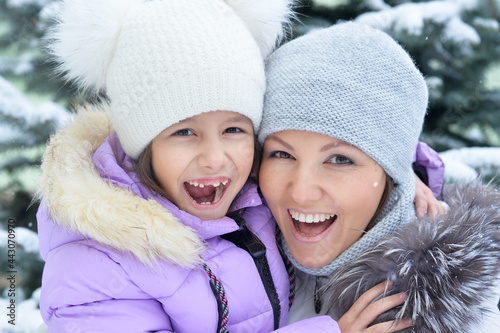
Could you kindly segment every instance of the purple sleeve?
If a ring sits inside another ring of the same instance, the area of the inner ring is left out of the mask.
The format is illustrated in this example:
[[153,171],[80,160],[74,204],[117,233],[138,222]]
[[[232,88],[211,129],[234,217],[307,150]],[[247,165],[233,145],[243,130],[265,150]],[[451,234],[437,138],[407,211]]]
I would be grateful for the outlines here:
[[126,333],[149,332],[174,332],[166,315],[160,316],[156,315],[161,307],[160,302],[142,302],[135,300],[108,300],[73,306],[62,308],[55,310],[53,314],[46,322],[48,328],[48,332],[73,332],[77,333],[92,332],[115,332]]
[[445,165],[438,153],[431,148],[425,143],[419,142],[416,149],[414,157],[414,162],[421,170],[425,172],[428,181],[427,185],[431,190],[436,197],[440,195],[442,188],[444,180]]
[[307,332],[310,333],[322,333],[326,332],[331,333],[342,333],[336,321],[334,321],[331,317],[327,316],[320,316],[299,321],[281,328],[273,332],[282,333]]

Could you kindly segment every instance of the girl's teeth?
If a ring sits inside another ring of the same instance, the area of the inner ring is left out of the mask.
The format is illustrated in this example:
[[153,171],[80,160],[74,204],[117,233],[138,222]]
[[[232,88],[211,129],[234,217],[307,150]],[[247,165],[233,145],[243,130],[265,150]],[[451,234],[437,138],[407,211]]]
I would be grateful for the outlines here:
[[218,202],[221,198],[223,193],[223,188],[224,190],[223,186],[217,186],[216,189],[215,197],[213,202],[214,204]]
[[[226,180],[224,181],[215,183],[210,185],[214,187],[215,189],[215,193],[213,202],[202,202],[199,204],[204,205],[210,205],[215,204],[222,198],[225,186],[229,181],[230,180]],[[210,186],[204,184],[193,181],[186,181],[191,185],[197,187],[203,188],[206,186]]]
[[[196,187],[204,188],[205,186],[204,184],[190,181],[188,181],[189,184]],[[227,181],[219,182],[215,183],[210,186],[216,187],[218,187],[221,185],[219,184],[225,185],[229,182],[226,180]]]

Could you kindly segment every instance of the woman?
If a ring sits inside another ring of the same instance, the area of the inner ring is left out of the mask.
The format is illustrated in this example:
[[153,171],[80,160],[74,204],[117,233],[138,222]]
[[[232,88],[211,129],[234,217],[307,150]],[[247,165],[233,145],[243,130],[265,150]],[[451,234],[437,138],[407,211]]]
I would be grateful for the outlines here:
[[398,330],[380,324],[368,327],[381,312],[369,305],[374,298],[373,292],[366,293],[352,306],[355,300],[368,289],[385,280],[393,280],[386,287],[387,295],[405,291],[407,296],[403,306],[379,317],[376,322],[411,317],[413,330],[419,332],[499,332],[498,294],[495,285],[498,281],[500,261],[499,246],[500,194],[493,189],[473,184],[449,195],[450,213],[434,220],[428,218],[421,222],[412,223],[415,213],[413,203],[415,180],[411,166],[413,156],[427,108],[428,94],[424,79],[406,52],[386,34],[371,28],[353,23],[344,23],[306,35],[283,46],[269,57],[266,70],[267,90],[259,140],[264,146],[263,159],[260,171],[260,187],[281,231],[280,237],[284,254],[292,263],[298,279],[288,322],[327,313],[337,320],[342,332]]

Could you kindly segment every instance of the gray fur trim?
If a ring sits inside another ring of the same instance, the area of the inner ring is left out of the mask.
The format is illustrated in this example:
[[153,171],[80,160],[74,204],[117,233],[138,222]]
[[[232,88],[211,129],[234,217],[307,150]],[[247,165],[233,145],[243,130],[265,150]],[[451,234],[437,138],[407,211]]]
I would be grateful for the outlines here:
[[450,212],[435,219],[427,218],[421,221],[415,221],[392,237],[387,237],[376,246],[341,268],[331,276],[323,291],[323,311],[336,319],[340,318],[351,306],[358,297],[373,286],[387,279],[394,280],[394,286],[387,290],[387,295],[403,291],[407,292],[409,296],[404,304],[381,315],[374,323],[405,318],[413,318],[413,327],[400,332],[438,333],[453,332],[469,332],[485,311],[483,305],[500,272],[500,193],[490,185],[486,186],[478,181],[463,185],[446,186],[444,190],[444,197],[450,207]]

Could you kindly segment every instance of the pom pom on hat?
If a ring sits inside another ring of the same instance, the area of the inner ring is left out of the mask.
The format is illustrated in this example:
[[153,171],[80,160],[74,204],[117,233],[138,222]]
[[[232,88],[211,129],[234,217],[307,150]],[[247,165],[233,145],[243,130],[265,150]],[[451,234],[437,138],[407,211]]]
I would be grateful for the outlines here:
[[121,31],[122,21],[132,7],[144,2],[140,0],[66,0],[61,3],[62,7],[61,15],[57,19],[57,24],[50,30],[47,38],[50,42],[49,52],[59,64],[58,71],[64,74],[67,81],[74,81],[81,90],[100,90],[105,88],[108,69]]
[[288,23],[290,19],[294,16],[291,9],[290,0],[224,0],[247,25],[258,44],[264,58],[268,56],[284,35],[283,23]]
[[126,153],[133,158],[137,158],[147,145],[164,129],[180,121],[205,112],[223,110],[238,112],[251,119],[256,131],[260,123],[265,85],[263,57],[274,48],[290,13],[291,0],[63,0],[57,24],[50,35],[49,51],[60,64],[59,70],[65,73],[67,79],[76,81],[80,89],[106,92],[110,99],[112,124]]

